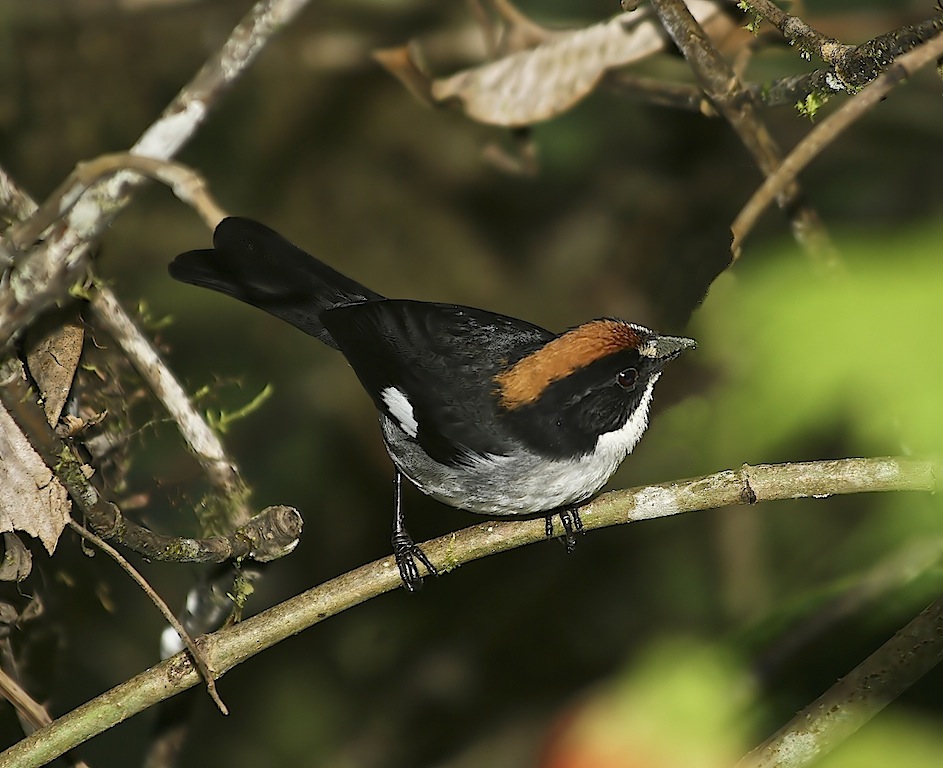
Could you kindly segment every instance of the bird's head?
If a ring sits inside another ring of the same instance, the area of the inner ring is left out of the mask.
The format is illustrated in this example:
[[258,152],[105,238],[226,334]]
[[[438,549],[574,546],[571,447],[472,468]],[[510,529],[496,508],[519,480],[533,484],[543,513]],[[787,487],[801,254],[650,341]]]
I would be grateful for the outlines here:
[[601,436],[622,431],[629,452],[646,428],[653,387],[666,364],[687,349],[696,348],[696,342],[690,338],[660,335],[647,328],[620,320],[606,318],[591,321],[570,330],[514,362],[494,378],[494,392],[501,412],[525,442],[557,457],[584,455],[594,450]]

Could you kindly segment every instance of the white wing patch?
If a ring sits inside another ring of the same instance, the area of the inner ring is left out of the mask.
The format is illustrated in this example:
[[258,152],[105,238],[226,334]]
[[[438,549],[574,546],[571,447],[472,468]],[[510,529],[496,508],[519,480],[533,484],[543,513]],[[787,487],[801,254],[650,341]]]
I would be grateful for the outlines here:
[[411,437],[415,438],[418,433],[418,424],[411,404],[405,394],[395,387],[390,386],[381,391],[381,398],[392,417],[403,431]]

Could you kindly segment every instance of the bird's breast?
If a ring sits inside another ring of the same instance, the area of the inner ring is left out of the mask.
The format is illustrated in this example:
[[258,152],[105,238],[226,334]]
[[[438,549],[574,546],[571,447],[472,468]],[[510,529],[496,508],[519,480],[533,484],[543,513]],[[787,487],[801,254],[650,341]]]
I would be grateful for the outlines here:
[[469,455],[455,465],[447,465],[437,462],[427,455],[421,446],[388,417],[381,415],[380,420],[386,447],[396,466],[424,493],[451,506],[477,513],[498,516],[526,515],[546,512],[585,500],[605,484],[634,445],[644,428],[629,423],[618,431],[601,436],[592,452],[572,458],[547,458],[522,447],[505,455]]

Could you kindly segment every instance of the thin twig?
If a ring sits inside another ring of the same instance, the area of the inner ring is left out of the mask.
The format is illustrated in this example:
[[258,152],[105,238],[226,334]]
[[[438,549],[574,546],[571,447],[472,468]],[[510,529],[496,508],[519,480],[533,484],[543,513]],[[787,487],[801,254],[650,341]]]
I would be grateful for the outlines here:
[[73,209],[84,194],[102,179],[121,171],[132,171],[167,185],[181,201],[193,207],[212,231],[227,214],[210,194],[205,178],[190,167],[179,163],[127,153],[112,153],[79,163],[69,175],[29,218],[13,226],[6,235],[15,249],[22,251],[34,245],[45,230]]
[[4,671],[0,668],[0,695],[12,704],[20,715],[35,729],[48,725],[52,720],[43,706],[34,700],[18,683]]
[[602,84],[612,91],[640,98],[651,104],[688,111],[693,111],[712,117],[718,116],[712,104],[706,99],[702,90],[696,86],[690,84],[673,82],[633,74],[620,70],[605,74]]
[[[46,709],[38,702],[14,679],[0,668],[0,694],[13,705],[19,714],[35,730],[48,725],[53,721]],[[84,760],[74,759],[69,761],[72,768],[90,768]]]
[[[25,259],[20,259],[0,292],[0,349],[6,348],[12,338],[42,312],[67,293],[68,289],[85,271],[90,248],[129,201],[132,191],[141,185],[143,178],[138,173],[123,171],[98,183],[84,194],[64,219],[63,225],[49,229],[43,242]],[[272,36],[291,20],[306,5],[308,0],[259,0],[234,30],[226,42],[165,109],[160,118],[148,128],[130,150],[134,154],[163,160],[170,159],[192,136],[221,97],[254,61]],[[16,250],[0,239],[0,262],[11,259]]]
[[[119,507],[109,500],[98,476],[86,472],[82,461],[71,444],[61,438],[48,423],[43,412],[22,376],[5,376],[0,391],[0,400],[30,443],[69,494],[75,504],[98,534],[117,542],[152,559],[177,562],[223,562],[230,559],[248,557],[260,561],[268,561],[288,554],[296,545],[301,532],[302,520],[297,510],[286,506],[269,507],[237,527],[228,527],[224,534],[201,539],[168,536],[151,531],[125,518]],[[220,508],[231,506],[231,500],[227,498],[217,503]]]
[[159,610],[165,619],[174,629],[184,643],[206,685],[208,693],[223,714],[229,714],[228,709],[217,692],[214,674],[211,670],[210,664],[199,647],[160,596],[134,567],[116,550],[108,543],[70,517],[68,521],[69,526],[85,539],[109,555],[138,585]]
[[[706,94],[729,123],[765,175],[771,175],[781,163],[782,153],[760,116],[754,100],[726,61],[714,47],[705,33],[682,0],[651,0],[651,5],[674,41],[685,57]],[[826,231],[815,212],[803,202],[801,190],[797,182],[793,181],[779,191],[776,199],[779,207],[788,213],[794,236],[807,253],[828,265],[836,264],[837,256]]]
[[811,130],[784,160],[776,171],[768,176],[736,217],[732,225],[733,239],[731,249],[736,255],[740,252],[744,240],[767,207],[794,183],[798,173],[844,131],[883,99],[893,89],[922,67],[943,55],[943,32],[922,45],[897,59],[887,70],[834,113]]
[[[934,467],[931,462],[905,458],[875,458],[746,467],[697,478],[604,494],[579,509],[586,530],[738,504],[751,504],[770,500],[877,491],[935,491]],[[393,557],[388,557],[342,575],[259,614],[204,638],[203,650],[219,675],[275,644],[353,606],[398,587],[400,580]],[[177,655],[157,665],[83,705],[0,754],[0,768],[34,768],[157,703],[197,684],[201,679],[186,657]],[[441,574],[479,558],[545,540],[544,520],[518,521],[488,521],[423,544],[423,549]]]
[[149,340],[126,312],[112,291],[106,285],[98,285],[91,295],[90,304],[94,318],[117,343],[150,390],[169,413],[187,444],[202,466],[220,496],[228,500],[224,510],[218,510],[218,504],[200,514],[204,534],[219,534],[226,533],[246,523],[251,515],[247,502],[249,493],[236,464],[226,451],[221,441],[192,403],[184,388]]

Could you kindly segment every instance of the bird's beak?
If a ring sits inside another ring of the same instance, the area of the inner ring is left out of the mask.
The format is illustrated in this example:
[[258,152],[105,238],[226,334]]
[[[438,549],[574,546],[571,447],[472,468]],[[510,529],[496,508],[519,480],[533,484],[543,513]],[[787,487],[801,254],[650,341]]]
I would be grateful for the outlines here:
[[676,357],[687,349],[694,349],[697,345],[693,339],[683,337],[661,336],[655,335],[638,351],[640,355],[665,363]]

